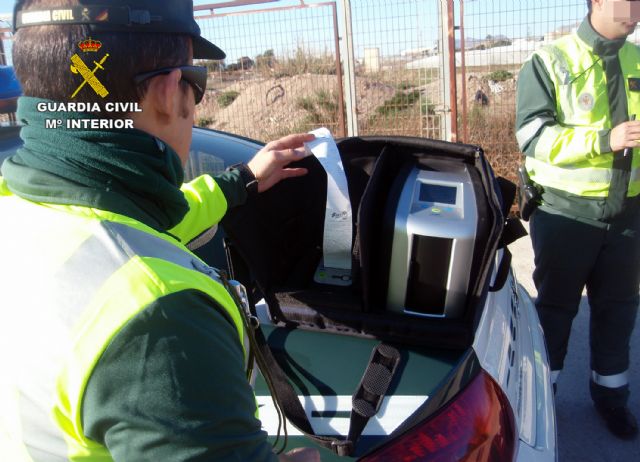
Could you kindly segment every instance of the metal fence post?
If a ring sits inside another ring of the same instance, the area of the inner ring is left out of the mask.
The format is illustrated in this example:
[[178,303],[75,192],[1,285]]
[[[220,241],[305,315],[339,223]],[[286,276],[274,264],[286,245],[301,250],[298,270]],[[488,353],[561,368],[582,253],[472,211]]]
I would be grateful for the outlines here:
[[461,118],[462,122],[462,135],[459,140],[467,144],[469,139],[468,130],[467,91],[466,64],[465,58],[466,50],[464,23],[464,0],[459,0],[459,13],[460,17],[459,21],[460,41],[461,65],[461,90],[462,114]]
[[0,31],[0,65],[5,65],[7,64],[5,56],[4,45],[3,41],[4,37],[4,32]]
[[334,39],[336,58],[336,74],[338,81],[338,124],[337,135],[341,137],[347,136],[345,123],[346,123],[344,95],[343,75],[340,50],[337,11],[336,1],[331,4],[332,10],[334,34]]
[[345,28],[343,37],[346,50],[344,54],[344,79],[347,132],[347,136],[358,136],[358,128],[356,108],[355,63],[353,41],[353,35],[351,13],[351,4],[350,0],[342,0],[341,4],[343,9],[344,28]]
[[453,0],[440,0],[440,21],[438,47],[439,55],[441,59],[440,67],[441,71],[440,80],[443,89],[442,93],[443,97],[443,102],[441,124],[441,130],[443,139],[455,142],[457,137],[457,100],[455,62],[455,43],[453,17],[454,11]]

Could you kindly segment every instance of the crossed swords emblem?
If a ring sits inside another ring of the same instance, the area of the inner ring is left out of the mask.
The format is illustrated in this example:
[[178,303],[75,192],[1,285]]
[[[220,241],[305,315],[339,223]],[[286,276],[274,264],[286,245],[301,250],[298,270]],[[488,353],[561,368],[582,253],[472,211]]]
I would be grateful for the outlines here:
[[90,70],[89,68],[77,54],[74,54],[71,58],[72,65],[69,67],[74,74],[80,74],[84,80],[77,88],[71,96],[73,99],[81,89],[88,83],[97,94],[103,98],[107,96],[109,92],[94,74],[99,70],[97,69],[105,70],[102,64],[106,61],[110,54],[106,53],[99,62],[93,61],[95,65],[94,69]]

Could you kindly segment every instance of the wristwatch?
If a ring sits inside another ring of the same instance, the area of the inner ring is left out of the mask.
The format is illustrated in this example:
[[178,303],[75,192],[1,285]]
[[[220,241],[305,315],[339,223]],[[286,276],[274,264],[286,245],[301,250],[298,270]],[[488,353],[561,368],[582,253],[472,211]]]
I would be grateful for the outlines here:
[[244,182],[248,197],[258,194],[258,181],[253,173],[246,163],[239,163],[230,166],[227,170],[236,169],[240,174],[241,180]]

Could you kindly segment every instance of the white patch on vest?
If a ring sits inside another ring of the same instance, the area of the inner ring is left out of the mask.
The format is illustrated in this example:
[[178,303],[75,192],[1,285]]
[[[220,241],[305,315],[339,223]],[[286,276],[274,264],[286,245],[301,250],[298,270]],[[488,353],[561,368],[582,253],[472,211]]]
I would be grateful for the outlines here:
[[578,98],[578,106],[581,110],[586,111],[590,111],[593,109],[595,100],[593,95],[589,93],[586,92],[581,94]]

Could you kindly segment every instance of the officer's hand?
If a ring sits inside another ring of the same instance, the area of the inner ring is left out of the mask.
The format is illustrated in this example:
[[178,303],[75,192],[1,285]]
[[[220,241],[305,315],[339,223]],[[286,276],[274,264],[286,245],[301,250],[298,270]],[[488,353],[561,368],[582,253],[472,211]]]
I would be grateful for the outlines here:
[[279,456],[279,462],[321,462],[320,455],[318,450],[313,448],[297,448]]
[[610,136],[610,147],[613,152],[621,150],[625,148],[633,148],[640,147],[640,120],[638,121],[628,121],[620,124],[612,129]]
[[258,192],[264,192],[283,179],[305,175],[308,169],[302,168],[284,168],[290,163],[301,159],[305,157],[305,152],[302,143],[311,141],[316,137],[311,134],[292,134],[268,143],[263,149],[258,152],[248,164],[258,181]]

